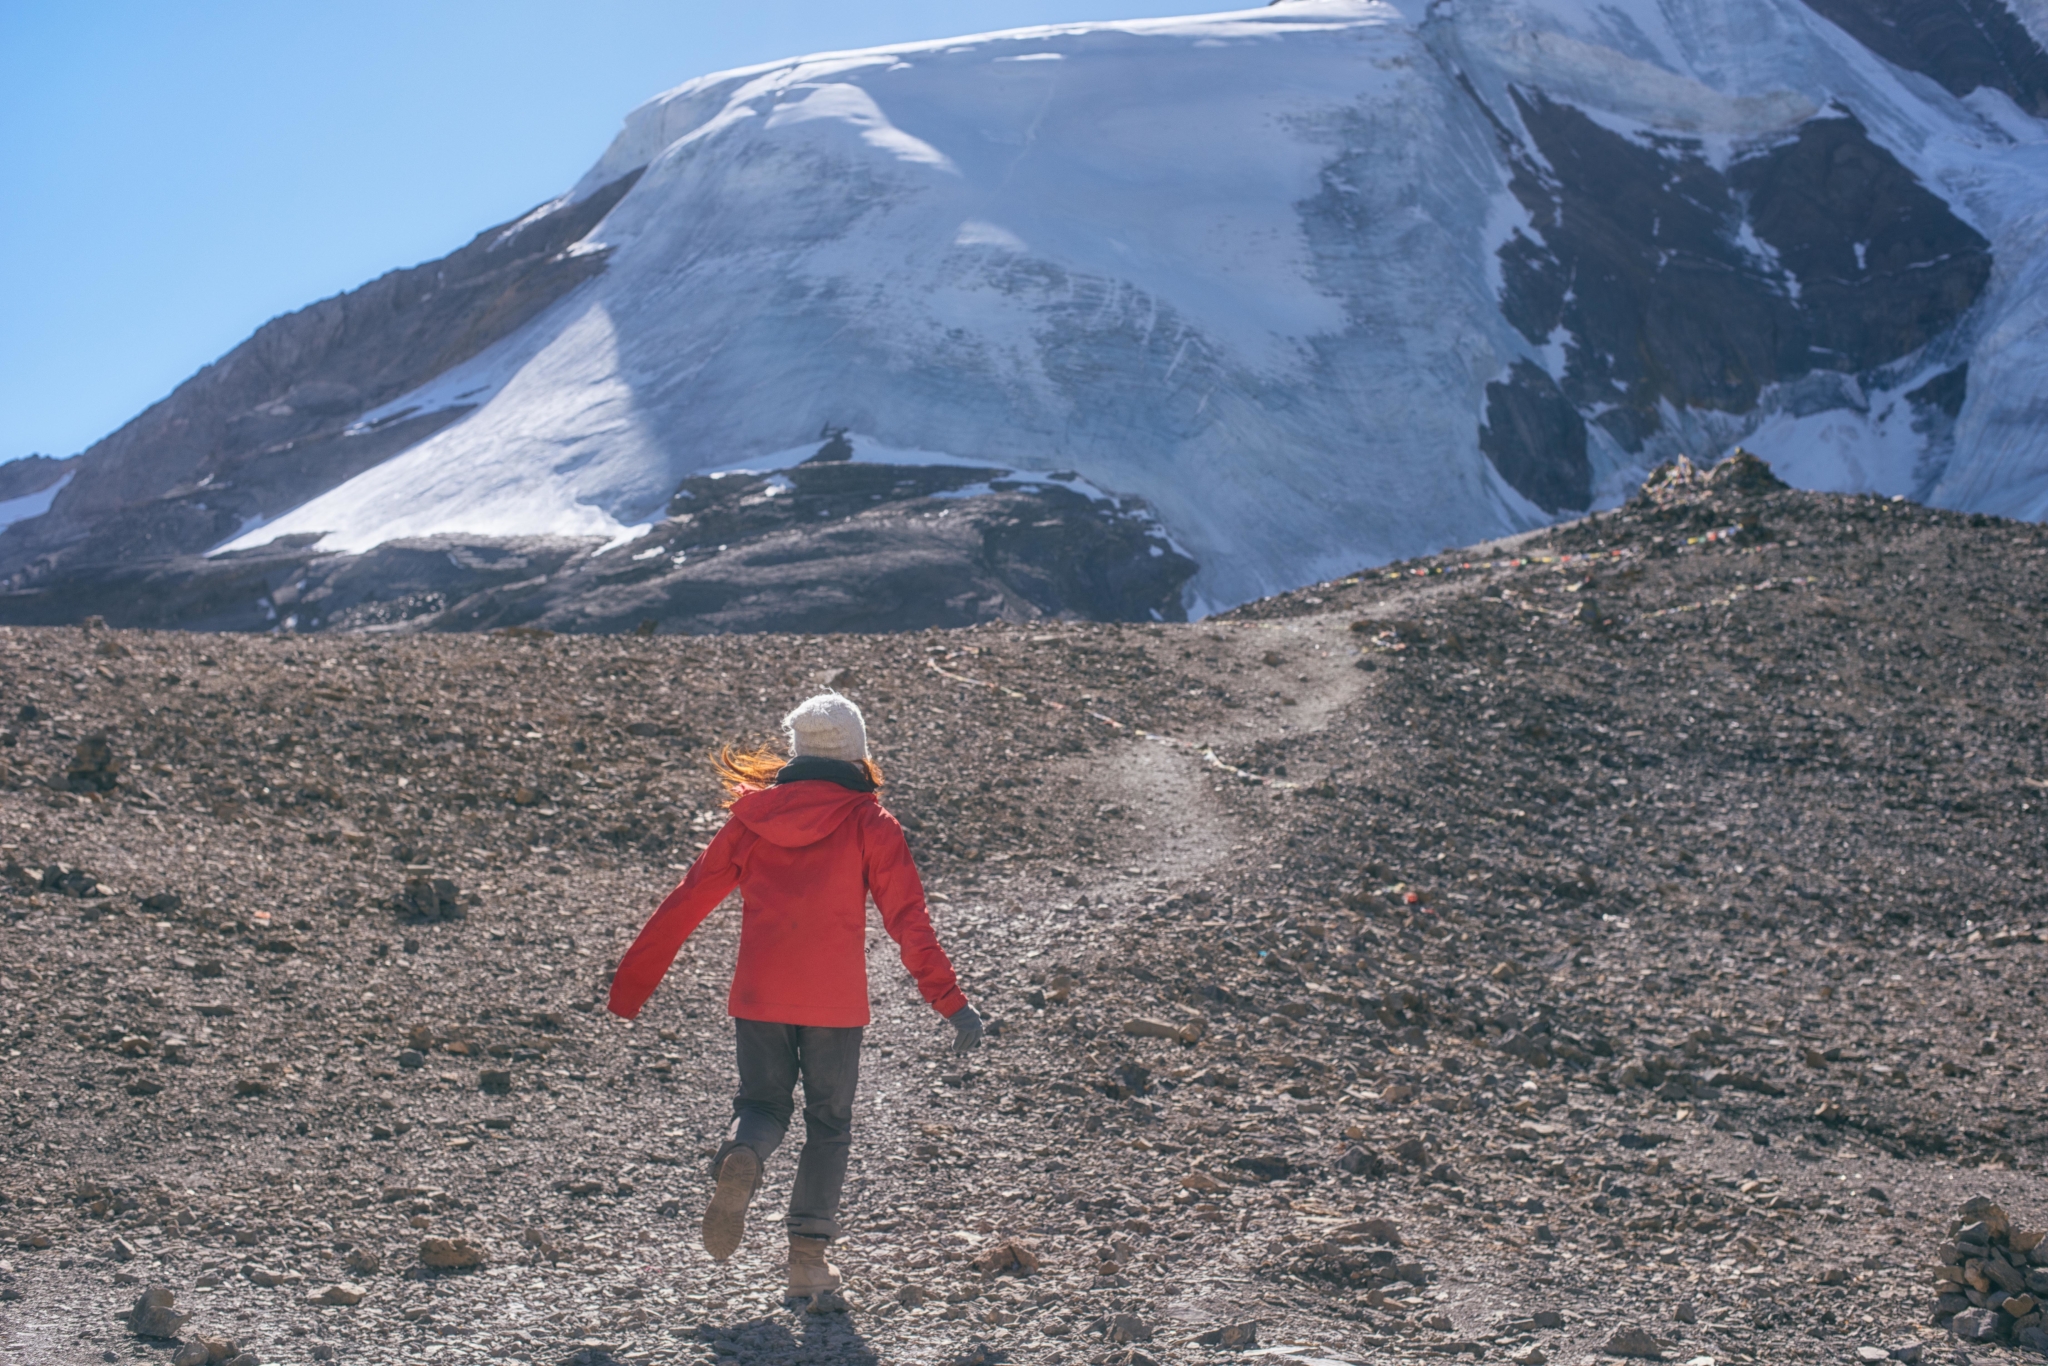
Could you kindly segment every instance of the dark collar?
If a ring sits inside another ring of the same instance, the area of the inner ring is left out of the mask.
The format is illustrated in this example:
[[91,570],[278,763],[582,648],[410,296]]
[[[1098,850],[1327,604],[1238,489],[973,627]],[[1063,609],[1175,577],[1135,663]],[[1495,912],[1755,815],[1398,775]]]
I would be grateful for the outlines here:
[[828,781],[857,792],[873,792],[877,787],[860,764],[816,756],[799,756],[783,767],[775,778],[776,785],[799,781],[818,780]]

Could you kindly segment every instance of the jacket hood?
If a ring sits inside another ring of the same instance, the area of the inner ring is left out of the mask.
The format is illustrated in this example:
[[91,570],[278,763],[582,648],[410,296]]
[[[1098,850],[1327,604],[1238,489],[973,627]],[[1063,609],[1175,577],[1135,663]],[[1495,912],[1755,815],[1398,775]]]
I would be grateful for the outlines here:
[[732,816],[763,840],[780,847],[801,848],[828,837],[861,804],[877,801],[873,793],[853,791],[829,781],[797,781],[746,794],[731,807]]

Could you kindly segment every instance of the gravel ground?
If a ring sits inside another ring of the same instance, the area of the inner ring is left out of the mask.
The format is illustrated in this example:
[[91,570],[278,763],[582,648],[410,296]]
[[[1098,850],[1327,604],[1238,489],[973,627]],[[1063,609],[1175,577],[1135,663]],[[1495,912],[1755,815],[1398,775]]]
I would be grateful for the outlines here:
[[[1041,624],[866,637],[208,636],[60,629],[0,632],[0,1145],[0,1361],[172,1360],[177,1345],[117,1323],[146,1285],[169,1287],[183,1327],[261,1362],[1215,1362],[1281,1346],[1283,1360],[1832,1361],[1924,1341],[1927,1361],[2018,1359],[1935,1326],[1933,1262],[1965,1199],[1988,1194],[2022,1231],[2045,1224],[2042,628],[2048,625],[2048,530],[1895,503],[1784,492],[1738,476],[1669,483],[1624,510],[1528,538],[1320,585],[1194,625]],[[694,1239],[732,1079],[723,999],[737,916],[715,914],[635,1025],[598,1008],[617,952],[723,817],[705,759],[717,742],[764,739],[776,716],[828,678],[861,702],[966,990],[1001,1031],[963,1065],[875,929],[871,1028],[842,1247],[852,1312],[816,1314],[782,1303],[775,1217],[795,1154],[777,1154],[742,1253],[714,1267]]]

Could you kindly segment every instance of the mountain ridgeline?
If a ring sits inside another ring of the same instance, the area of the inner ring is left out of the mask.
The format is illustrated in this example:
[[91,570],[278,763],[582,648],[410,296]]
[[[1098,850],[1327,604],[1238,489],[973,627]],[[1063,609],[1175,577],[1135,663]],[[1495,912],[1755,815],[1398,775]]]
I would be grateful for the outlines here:
[[1751,448],[1794,485],[2037,520],[2048,514],[2048,369],[2038,308],[2048,277],[2037,207],[2048,193],[2048,51],[2005,0],[1630,0],[1589,10],[1557,0],[1284,0],[1260,11],[1028,30],[796,60],[693,80],[642,105],[578,186],[448,255],[280,318],[79,457],[0,465],[0,620],[307,631],[891,629],[1045,617],[1184,620],[1372,563],[1527,530],[1624,501],[1656,464]]

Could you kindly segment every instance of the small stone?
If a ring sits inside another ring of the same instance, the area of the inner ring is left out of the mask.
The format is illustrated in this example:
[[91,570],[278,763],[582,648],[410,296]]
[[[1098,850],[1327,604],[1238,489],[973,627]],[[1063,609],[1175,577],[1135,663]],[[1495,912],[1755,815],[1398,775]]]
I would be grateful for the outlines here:
[[236,1080],[234,1086],[235,1094],[240,1097],[260,1097],[269,1095],[272,1090],[271,1082],[260,1076],[244,1076]]
[[1532,1317],[1538,1329],[1556,1329],[1562,1327],[1564,1322],[1563,1314],[1559,1311],[1553,1310],[1537,1311]]
[[337,1352],[333,1345],[325,1343],[314,1343],[310,1350],[310,1354],[313,1360],[319,1362],[326,1362],[336,1360]]
[[1106,1340],[1112,1343],[1125,1344],[1136,1342],[1150,1342],[1152,1335],[1152,1327],[1136,1316],[1126,1313],[1120,1313],[1109,1316],[1101,1321],[1100,1327]]
[[357,1246],[349,1249],[344,1258],[344,1266],[352,1273],[360,1275],[375,1275],[381,1270],[381,1256],[373,1250]]
[[1245,1321],[1210,1329],[1197,1336],[1195,1340],[1198,1345],[1217,1346],[1237,1350],[1252,1348],[1257,1345],[1258,1325],[1256,1321]]
[[210,1361],[218,1363],[230,1361],[241,1354],[241,1349],[236,1339],[201,1335],[197,1339],[207,1350]]
[[1336,1165],[1341,1170],[1354,1176],[1376,1177],[1385,1173],[1387,1166],[1384,1158],[1362,1147],[1353,1145],[1337,1161]]
[[1638,1327],[1629,1327],[1618,1330],[1609,1337],[1602,1350],[1609,1355],[1657,1360],[1661,1360],[1663,1348],[1661,1343],[1648,1332]]
[[255,1353],[245,1350],[227,1361],[225,1366],[260,1366],[260,1360]]
[[1892,1360],[1908,1364],[1920,1362],[1924,1355],[1924,1344],[1915,1339],[1904,1339],[1890,1346],[1888,1354]]
[[1183,1188],[1199,1192],[1214,1192],[1227,1189],[1226,1183],[1211,1175],[1198,1169],[1190,1172],[1181,1178],[1180,1184]]
[[171,1359],[171,1366],[206,1366],[213,1358],[203,1342],[193,1339],[183,1343]]
[[485,1094],[502,1095],[510,1093],[513,1085],[513,1076],[509,1070],[495,1069],[483,1069],[479,1076],[479,1090]]
[[175,1294],[169,1287],[160,1284],[148,1286],[125,1317],[132,1332],[137,1336],[156,1338],[174,1338],[191,1315],[174,1310]]
[[1682,1324],[1697,1324],[1697,1311],[1694,1303],[1689,1300],[1680,1302],[1674,1309],[1673,1316],[1675,1321]]
[[1866,1363],[1878,1363],[1890,1360],[1890,1353],[1883,1347],[1866,1345],[1856,1348],[1856,1356],[1859,1361]]
[[907,1308],[916,1309],[933,1299],[930,1292],[915,1284],[906,1284],[898,1289],[895,1294],[896,1301]]
[[1847,1268],[1836,1266],[1823,1269],[1818,1278],[1819,1283],[1826,1286],[1838,1286],[1847,1284],[1852,1279],[1852,1274]]
[[973,1258],[971,1265],[985,1275],[997,1275],[1009,1271],[1023,1276],[1033,1274],[1039,1268],[1040,1260],[1034,1249],[1024,1243],[1014,1240],[1008,1240],[989,1247]]
[[1544,1366],[1548,1359],[1541,1346],[1531,1345],[1520,1353],[1514,1355],[1509,1359],[1517,1366]]
[[1967,1342],[1983,1342],[1994,1341],[1999,1337],[2000,1329],[1998,1312],[1988,1308],[1970,1308],[1957,1313],[1951,1321],[1950,1328],[1957,1338]]
[[2032,1295],[2024,1293],[2007,1297],[1998,1307],[2016,1319],[2023,1318],[2037,1308],[2037,1302]]
[[255,1285],[266,1288],[273,1288],[284,1283],[285,1277],[280,1273],[266,1268],[256,1267],[245,1267],[244,1276]]
[[351,1283],[341,1282],[321,1287],[309,1293],[307,1299],[308,1304],[339,1306],[353,1306],[360,1303],[365,1297],[367,1292],[363,1287]]
[[423,1066],[425,1059],[424,1054],[417,1049],[407,1048],[399,1051],[396,1060],[400,1067],[409,1070],[415,1070]]
[[806,1313],[818,1315],[850,1312],[854,1305],[841,1291],[828,1289],[814,1293],[806,1306]]
[[124,1263],[133,1259],[136,1255],[136,1249],[129,1241],[122,1237],[115,1237],[111,1243],[111,1253],[116,1260]]
[[425,1266],[444,1269],[467,1269],[481,1266],[485,1260],[483,1250],[466,1239],[427,1238],[420,1243],[419,1254],[420,1261]]
[[1176,1025],[1168,1021],[1147,1017],[1132,1017],[1123,1022],[1122,1029],[1125,1034],[1137,1037],[1159,1038],[1190,1044],[1199,1040],[1202,1032],[1200,1026],[1192,1024]]

